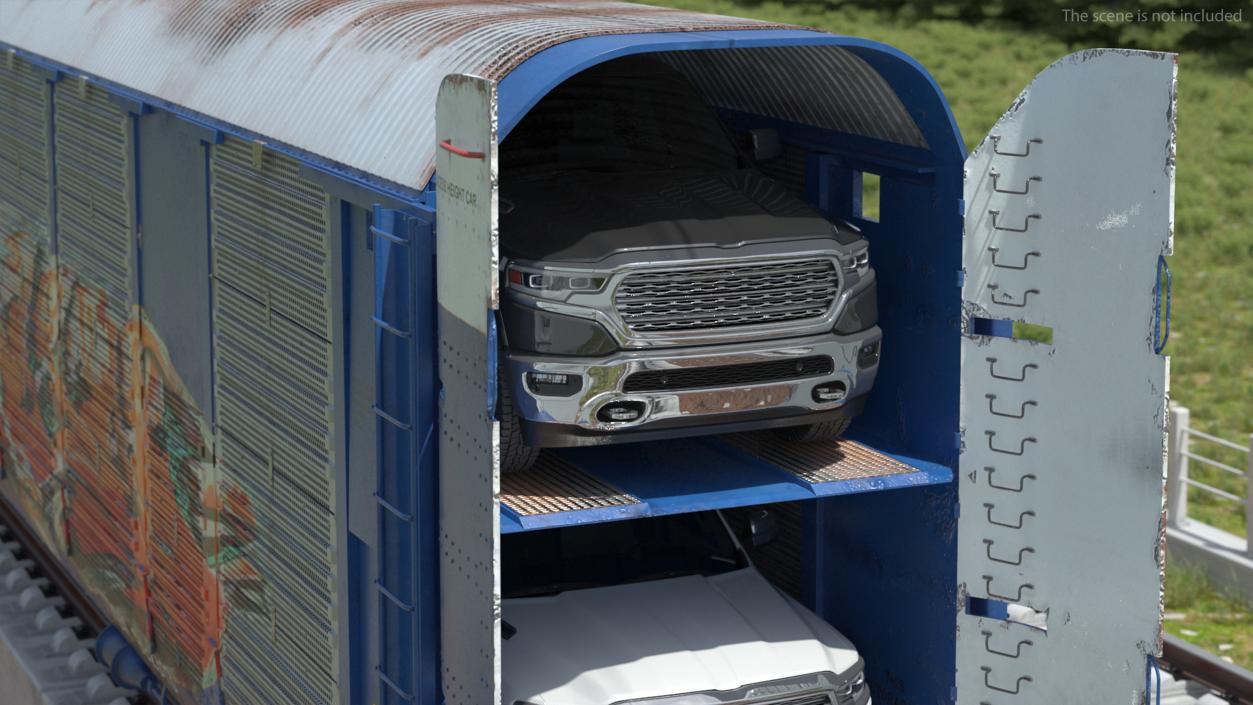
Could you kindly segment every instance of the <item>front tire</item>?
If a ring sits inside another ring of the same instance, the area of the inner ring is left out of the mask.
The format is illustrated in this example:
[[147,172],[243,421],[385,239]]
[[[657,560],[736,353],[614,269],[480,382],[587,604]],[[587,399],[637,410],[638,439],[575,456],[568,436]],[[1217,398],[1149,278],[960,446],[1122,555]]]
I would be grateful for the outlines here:
[[777,429],[776,433],[783,439],[790,442],[812,443],[819,442],[829,442],[837,440],[846,432],[852,422],[852,418],[847,416],[811,424],[786,427]]
[[513,393],[505,374],[503,364],[498,364],[497,385],[498,397],[496,411],[500,426],[500,469],[502,474],[525,471],[531,467],[538,458],[540,449],[527,445],[513,399]]

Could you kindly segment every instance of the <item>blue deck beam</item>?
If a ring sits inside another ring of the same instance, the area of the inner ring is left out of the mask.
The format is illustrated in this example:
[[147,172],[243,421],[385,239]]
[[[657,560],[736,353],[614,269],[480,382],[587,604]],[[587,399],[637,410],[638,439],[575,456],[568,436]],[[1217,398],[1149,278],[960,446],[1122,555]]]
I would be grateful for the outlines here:
[[540,514],[521,514],[502,501],[501,508],[501,534],[672,514],[802,500],[931,485],[948,485],[955,475],[950,467],[910,455],[879,442],[864,443],[890,458],[915,468],[913,472],[816,483],[808,482],[796,474],[712,437],[669,441],[551,451],[587,475],[639,499],[638,503]]

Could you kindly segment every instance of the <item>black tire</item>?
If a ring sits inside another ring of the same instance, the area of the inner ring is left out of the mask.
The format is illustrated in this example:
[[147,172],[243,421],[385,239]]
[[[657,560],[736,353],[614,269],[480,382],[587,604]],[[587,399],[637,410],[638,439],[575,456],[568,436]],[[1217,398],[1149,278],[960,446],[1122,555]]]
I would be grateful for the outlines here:
[[512,392],[504,373],[504,364],[498,364],[498,387],[497,416],[500,427],[500,466],[502,474],[524,471],[530,468],[538,457],[540,450],[526,444],[520,421],[513,402]]
[[808,443],[828,441],[834,441],[840,438],[849,427],[853,418],[847,416],[811,424],[786,427],[776,429],[776,433],[782,438],[788,441]]

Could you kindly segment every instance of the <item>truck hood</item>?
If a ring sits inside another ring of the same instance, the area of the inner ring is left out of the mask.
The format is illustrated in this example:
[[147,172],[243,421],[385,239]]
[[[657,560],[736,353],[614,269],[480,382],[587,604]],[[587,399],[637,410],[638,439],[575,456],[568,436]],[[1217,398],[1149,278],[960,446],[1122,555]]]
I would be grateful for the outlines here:
[[788,192],[782,185],[751,168],[731,171],[673,171],[625,174],[582,172],[568,172],[530,180],[501,180],[501,250],[510,259],[556,263],[594,263],[619,252],[660,248],[688,250],[713,247],[734,248],[750,243],[780,240],[857,238],[853,233],[846,236],[817,211]]
[[726,691],[757,683],[822,672],[841,673],[856,665],[859,657],[851,643],[828,624],[771,585],[753,567],[710,577],[694,576],[567,592],[552,596],[504,600],[503,617],[517,632],[502,644],[503,704],[530,703],[537,705],[607,705],[625,700],[708,691]]

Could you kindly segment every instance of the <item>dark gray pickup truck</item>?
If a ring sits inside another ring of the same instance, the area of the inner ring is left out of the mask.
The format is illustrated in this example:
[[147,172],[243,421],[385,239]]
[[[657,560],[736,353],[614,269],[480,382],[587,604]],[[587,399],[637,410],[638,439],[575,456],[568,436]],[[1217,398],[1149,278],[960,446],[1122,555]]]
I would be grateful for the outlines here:
[[503,470],[529,467],[541,447],[578,446],[778,427],[798,441],[838,437],[860,410],[877,372],[880,348],[874,269],[869,266],[868,245],[854,226],[829,220],[758,169],[770,148],[739,144],[688,80],[659,59],[619,59],[578,75],[549,94],[504,141],[501,149],[502,355],[499,408]]

